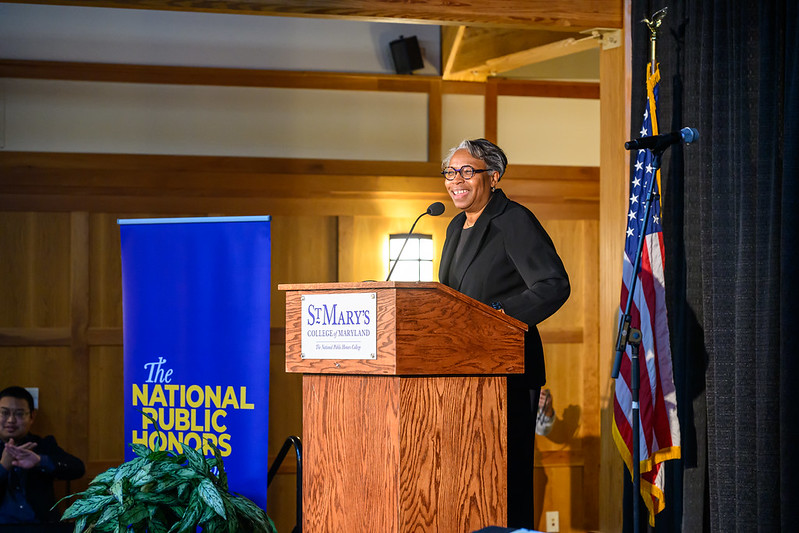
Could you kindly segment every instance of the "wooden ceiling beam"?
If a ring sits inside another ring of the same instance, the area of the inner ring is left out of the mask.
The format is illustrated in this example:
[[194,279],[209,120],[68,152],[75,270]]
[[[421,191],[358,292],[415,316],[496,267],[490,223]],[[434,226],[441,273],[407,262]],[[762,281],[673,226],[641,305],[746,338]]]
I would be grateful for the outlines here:
[[467,26],[445,26],[441,28],[441,45],[442,67],[442,77],[445,81],[451,79],[451,75],[455,68],[455,63],[459,56],[467,29]]
[[[491,59],[510,55],[522,51],[539,47],[571,38],[577,39],[585,36],[575,32],[542,31],[499,28],[486,28],[466,27],[462,33],[457,52],[457,58],[453,61],[452,72],[464,71],[481,66]],[[446,31],[442,30],[442,49],[448,45],[447,40],[443,38]]]
[[457,2],[443,2],[439,0],[417,0],[411,1],[377,0],[218,0],[211,2],[204,0],[0,0],[0,3],[18,3],[165,10],[209,12],[216,13],[348,19],[357,20],[500,27],[506,27],[579,31],[597,27],[622,28],[622,2],[618,0],[461,0]]
[[462,81],[485,81],[490,76],[494,76],[537,63],[570,55],[599,47],[601,42],[598,36],[582,36],[578,38],[571,37],[553,42],[503,55],[487,58],[484,62],[459,70],[453,69],[444,75],[444,79]]

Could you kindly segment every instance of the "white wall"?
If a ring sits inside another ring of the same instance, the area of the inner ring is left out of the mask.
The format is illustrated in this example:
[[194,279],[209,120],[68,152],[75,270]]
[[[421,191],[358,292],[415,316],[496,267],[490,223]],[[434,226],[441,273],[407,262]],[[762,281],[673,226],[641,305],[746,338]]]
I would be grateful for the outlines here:
[[[506,153],[511,163],[522,164],[584,166],[599,166],[599,100],[585,99],[499,96],[498,101],[498,143]],[[484,100],[482,96],[466,95],[444,95],[442,105],[443,120],[442,131],[442,152],[446,152],[465,138],[481,137],[484,133]]]
[[519,163],[549,165],[599,166],[600,127],[599,116],[599,99],[550,98],[501,96],[498,100],[498,144],[503,147],[510,161]]
[[123,153],[385,160],[427,160],[427,94],[401,93],[137,84],[2,79],[6,95],[5,150],[20,151]]
[[485,129],[484,100],[483,96],[470,95],[444,94],[442,98],[442,158],[453,147],[459,144],[464,139],[483,137]]
[[320,19],[217,14],[208,13],[22,4],[0,4],[0,58],[23,59],[238,68],[383,73],[394,73],[388,44],[400,36],[417,36],[426,66],[414,74],[437,75],[440,71],[440,32],[438,26]]

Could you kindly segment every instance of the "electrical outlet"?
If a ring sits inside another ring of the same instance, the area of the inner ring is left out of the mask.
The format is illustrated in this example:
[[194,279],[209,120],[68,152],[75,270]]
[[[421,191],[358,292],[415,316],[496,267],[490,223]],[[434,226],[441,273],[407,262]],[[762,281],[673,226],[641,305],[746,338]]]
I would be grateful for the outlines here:
[[559,532],[559,515],[558,511],[550,511],[546,513],[546,532]]

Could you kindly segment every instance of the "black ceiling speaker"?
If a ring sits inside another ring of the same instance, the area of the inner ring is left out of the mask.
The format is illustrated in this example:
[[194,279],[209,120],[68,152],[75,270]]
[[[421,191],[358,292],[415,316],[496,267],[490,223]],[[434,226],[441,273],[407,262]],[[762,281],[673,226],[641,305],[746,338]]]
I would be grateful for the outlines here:
[[401,35],[398,39],[390,42],[390,47],[396,73],[399,74],[411,74],[413,70],[424,68],[424,65],[418,41],[416,36],[405,38]]

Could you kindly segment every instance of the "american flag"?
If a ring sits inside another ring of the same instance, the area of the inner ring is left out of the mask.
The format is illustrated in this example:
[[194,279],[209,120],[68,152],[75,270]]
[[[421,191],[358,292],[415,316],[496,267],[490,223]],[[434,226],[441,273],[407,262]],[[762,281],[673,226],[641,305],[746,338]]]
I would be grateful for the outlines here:
[[[673,376],[665,298],[664,267],[664,246],[661,221],[660,186],[660,173],[652,168],[652,153],[647,150],[638,150],[633,169],[628,212],[621,295],[621,315],[626,308],[635,258],[644,226],[644,216],[648,190],[652,179],[656,196],[650,207],[649,218],[645,231],[640,268],[633,298],[631,327],[640,329],[642,336],[639,353],[640,360],[639,417],[639,450],[642,496],[649,511],[649,523],[654,526],[654,516],[665,507],[662,461],[680,457],[680,433]],[[615,385],[613,436],[630,473],[632,473],[632,436],[631,349],[628,345]],[[660,74],[658,69],[652,74],[647,67],[647,100],[640,137],[658,134],[656,107],[658,98]]]

